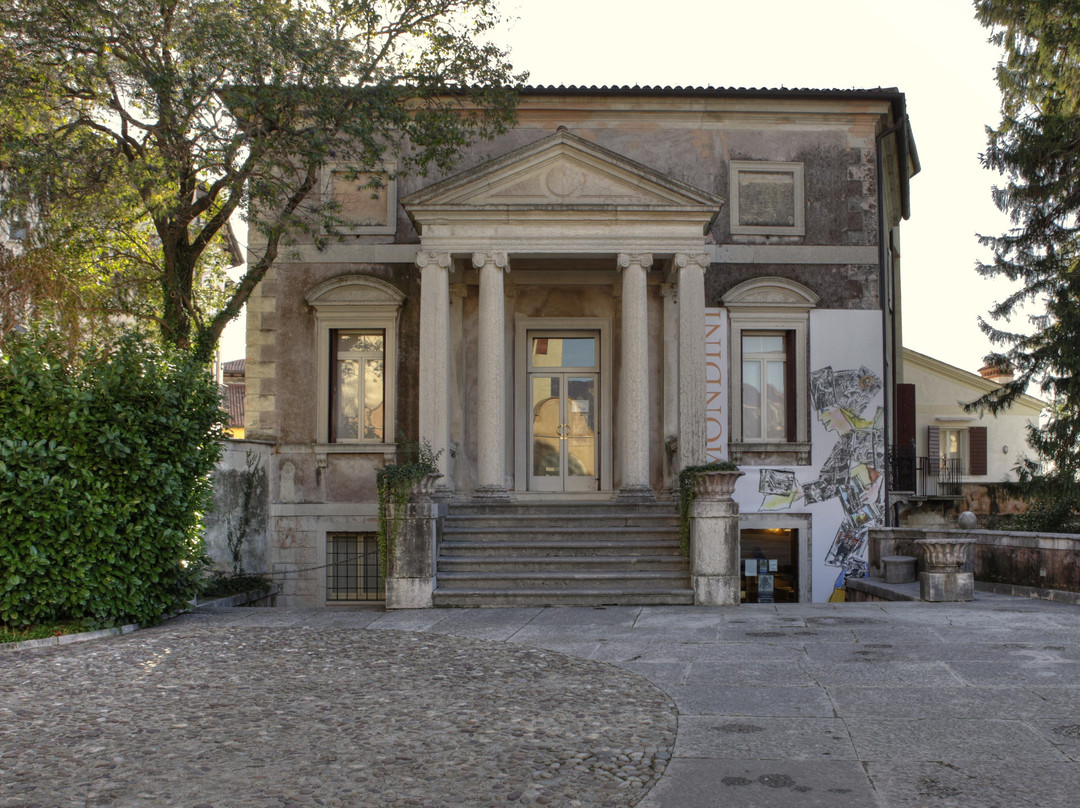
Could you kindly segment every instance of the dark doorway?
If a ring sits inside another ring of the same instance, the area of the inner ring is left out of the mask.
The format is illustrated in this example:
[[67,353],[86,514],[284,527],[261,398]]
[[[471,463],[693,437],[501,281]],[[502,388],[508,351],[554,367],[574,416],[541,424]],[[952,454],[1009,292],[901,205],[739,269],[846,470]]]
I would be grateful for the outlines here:
[[798,558],[798,529],[743,529],[740,533],[740,547],[741,603],[795,603],[799,601]]

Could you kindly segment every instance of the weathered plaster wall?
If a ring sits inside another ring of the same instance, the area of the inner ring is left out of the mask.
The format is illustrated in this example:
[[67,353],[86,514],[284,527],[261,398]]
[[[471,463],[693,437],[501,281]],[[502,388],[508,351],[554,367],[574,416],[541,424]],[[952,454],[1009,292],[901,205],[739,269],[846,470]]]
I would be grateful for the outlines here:
[[272,448],[269,444],[244,440],[229,440],[224,442],[224,451],[213,476],[214,508],[205,515],[205,533],[206,549],[216,569],[232,571],[233,559],[228,540],[230,529],[234,535],[240,533],[246,518],[246,531],[240,548],[242,572],[260,573],[268,571],[270,535],[268,469]]
[[706,274],[706,305],[711,306],[720,306],[723,295],[744,281],[763,276],[779,277],[795,281],[814,291],[820,298],[819,308],[841,310],[847,309],[881,310],[877,291],[879,283],[878,270],[875,265],[811,265],[789,264],[714,264]]

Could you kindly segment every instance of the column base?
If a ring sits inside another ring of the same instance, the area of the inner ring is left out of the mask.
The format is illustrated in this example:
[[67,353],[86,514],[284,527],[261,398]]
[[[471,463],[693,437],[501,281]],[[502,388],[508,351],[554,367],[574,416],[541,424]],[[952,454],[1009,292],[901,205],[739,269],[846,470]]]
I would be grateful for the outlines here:
[[694,605],[703,606],[738,605],[740,601],[740,579],[738,575],[720,575],[716,576],[706,575],[693,575],[692,579],[694,594]]
[[499,486],[481,486],[474,490],[473,499],[488,502],[507,502],[512,501],[515,499],[507,488]]
[[455,493],[452,488],[446,485],[436,486],[431,495],[431,500],[438,503],[450,503],[455,497]]
[[921,600],[929,602],[965,602],[972,601],[974,590],[972,572],[920,572],[919,576]]
[[650,503],[656,500],[655,494],[651,488],[647,486],[625,486],[618,491],[615,498],[616,502],[637,503]]
[[392,577],[385,580],[385,605],[387,610],[402,609],[425,609],[434,607],[432,594],[435,587],[435,581],[434,577],[412,578],[400,578]]

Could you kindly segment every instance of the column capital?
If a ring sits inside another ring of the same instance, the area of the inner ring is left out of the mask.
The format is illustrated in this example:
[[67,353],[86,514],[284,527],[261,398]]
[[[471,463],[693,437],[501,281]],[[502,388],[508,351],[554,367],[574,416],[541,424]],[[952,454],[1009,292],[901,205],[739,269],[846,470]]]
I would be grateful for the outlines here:
[[675,266],[680,269],[696,266],[703,270],[707,269],[710,264],[710,259],[707,253],[676,253],[674,257]]
[[640,266],[647,270],[651,267],[653,260],[652,254],[637,254],[619,253],[617,260],[617,265],[620,270],[624,270],[632,266]]
[[677,300],[678,292],[678,288],[676,284],[670,283],[663,283],[660,287],[660,294],[662,298],[672,298]]
[[431,266],[435,266],[444,269],[449,269],[451,262],[451,256],[449,252],[440,252],[426,251],[420,250],[417,254],[415,261],[416,265],[422,269]]
[[454,283],[449,286],[449,295],[451,300],[459,300],[468,296],[468,289],[466,285],[462,283]]
[[493,252],[477,252],[472,254],[472,263],[475,269],[481,269],[487,265],[492,264],[496,267],[504,270],[505,273],[510,271],[508,256],[506,252],[495,251]]

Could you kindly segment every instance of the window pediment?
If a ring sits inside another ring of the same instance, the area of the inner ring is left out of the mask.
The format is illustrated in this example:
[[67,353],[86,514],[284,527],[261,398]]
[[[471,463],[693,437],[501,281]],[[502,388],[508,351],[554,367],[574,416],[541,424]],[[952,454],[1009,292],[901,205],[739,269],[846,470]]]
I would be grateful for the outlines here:
[[348,275],[325,281],[314,288],[304,297],[307,303],[318,310],[346,307],[400,307],[404,301],[405,296],[399,289],[382,280],[366,276]]
[[763,277],[750,280],[736,286],[723,296],[722,301],[727,308],[752,307],[779,308],[801,310],[805,311],[816,306],[820,298],[814,292],[801,284],[787,279],[775,277]]

